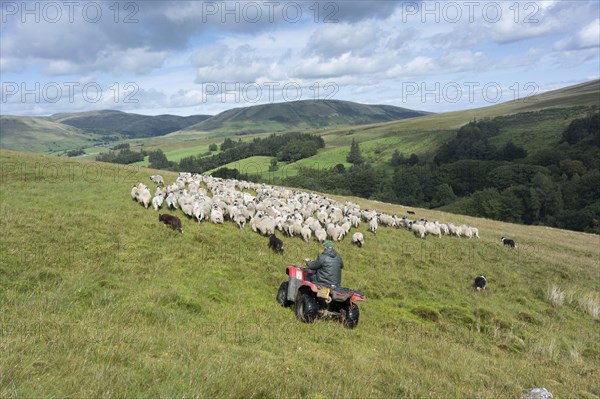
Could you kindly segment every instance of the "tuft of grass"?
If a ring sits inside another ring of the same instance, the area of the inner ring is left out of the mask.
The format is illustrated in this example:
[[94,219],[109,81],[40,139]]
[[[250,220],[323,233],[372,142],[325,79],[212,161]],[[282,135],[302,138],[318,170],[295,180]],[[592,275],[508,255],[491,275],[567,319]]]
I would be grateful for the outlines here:
[[600,320],[600,296],[596,293],[587,293],[577,297],[577,304],[578,308],[589,315],[595,320]]
[[563,291],[560,287],[556,285],[552,285],[552,286],[548,288],[546,295],[547,300],[555,307],[562,307],[565,301],[565,291]]

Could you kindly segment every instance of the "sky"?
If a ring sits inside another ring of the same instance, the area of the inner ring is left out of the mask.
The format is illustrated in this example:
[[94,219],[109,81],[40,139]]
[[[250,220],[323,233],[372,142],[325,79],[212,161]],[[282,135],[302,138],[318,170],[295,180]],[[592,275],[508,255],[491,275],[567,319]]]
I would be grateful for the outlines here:
[[444,112],[486,106],[510,100],[524,100],[527,96],[598,78],[600,67],[600,1],[586,1],[266,1],[0,1],[0,114],[41,116],[55,113],[113,109],[144,114],[213,115],[232,108],[286,101],[328,99],[390,105],[433,112]]

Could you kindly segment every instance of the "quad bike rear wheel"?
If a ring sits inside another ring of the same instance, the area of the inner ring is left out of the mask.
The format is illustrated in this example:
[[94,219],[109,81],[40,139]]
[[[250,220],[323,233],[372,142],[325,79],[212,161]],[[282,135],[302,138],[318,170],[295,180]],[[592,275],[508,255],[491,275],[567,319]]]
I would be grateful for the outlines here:
[[310,323],[314,322],[318,314],[318,305],[316,300],[311,294],[299,292],[296,301],[295,312],[296,310],[296,316],[300,322]]
[[293,303],[294,302],[288,300],[287,297],[288,285],[289,285],[288,281],[284,281],[280,286],[278,290],[276,298],[278,303],[283,307],[290,307]]
[[359,308],[357,304],[351,303],[346,307],[341,309],[341,320],[343,325],[348,328],[351,329],[357,326],[359,319]]

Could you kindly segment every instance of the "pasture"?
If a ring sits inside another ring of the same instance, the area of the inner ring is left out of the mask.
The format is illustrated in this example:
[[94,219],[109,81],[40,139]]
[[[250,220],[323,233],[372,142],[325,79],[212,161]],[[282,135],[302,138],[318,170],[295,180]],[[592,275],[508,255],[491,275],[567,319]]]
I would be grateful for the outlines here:
[[[599,324],[600,292],[600,236],[535,226],[516,225],[411,207],[418,217],[479,227],[480,241],[450,237],[419,239],[404,229],[381,228],[374,236],[363,222],[358,229],[366,236],[363,249],[351,245],[349,236],[335,246],[344,259],[343,284],[366,292],[357,329],[347,330],[334,321],[320,320],[313,324],[298,323],[292,311],[279,307],[274,298],[287,264],[318,255],[322,248],[318,242],[284,237],[285,252],[277,256],[267,249],[267,238],[228,222],[223,225],[199,224],[174,211],[183,221],[183,235],[158,223],[158,212],[140,206],[129,198],[131,185],[142,181],[154,190],[149,176],[158,172],[143,168],[4,151],[0,151],[0,216],[2,231],[0,266],[0,398],[59,397],[285,397],[516,398],[528,388],[545,387],[557,398],[600,398],[600,355]],[[401,216],[408,208],[358,198],[330,197]],[[487,275],[487,290],[478,293],[471,286],[475,275]],[[502,247],[499,241],[503,235],[517,241],[517,250]],[[158,171],[171,184],[177,174]]]

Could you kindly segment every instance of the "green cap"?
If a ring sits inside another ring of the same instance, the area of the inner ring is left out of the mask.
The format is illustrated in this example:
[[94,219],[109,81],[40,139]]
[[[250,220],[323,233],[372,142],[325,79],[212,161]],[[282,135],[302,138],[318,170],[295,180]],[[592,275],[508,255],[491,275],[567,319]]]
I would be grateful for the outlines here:
[[334,245],[332,241],[327,241],[324,243],[324,247],[329,248],[333,248]]

